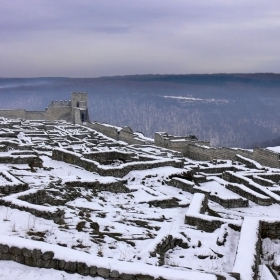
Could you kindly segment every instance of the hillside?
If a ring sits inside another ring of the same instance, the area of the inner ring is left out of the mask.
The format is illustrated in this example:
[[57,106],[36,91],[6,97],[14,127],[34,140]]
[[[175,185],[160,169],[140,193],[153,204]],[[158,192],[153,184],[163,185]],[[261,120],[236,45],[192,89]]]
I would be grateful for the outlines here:
[[152,137],[155,131],[165,131],[171,134],[178,135],[194,134],[200,139],[209,140],[213,146],[218,146],[251,148],[262,143],[279,137],[280,133],[279,121],[280,89],[280,75],[276,74],[218,74],[214,75],[148,75],[90,78],[86,79],[58,78],[0,79],[0,86],[1,108],[25,108],[31,110],[43,110],[51,100],[68,99],[70,91],[86,91],[89,95],[89,105],[90,117],[92,121],[105,122],[119,126],[129,125],[134,131],[142,131],[146,136]]

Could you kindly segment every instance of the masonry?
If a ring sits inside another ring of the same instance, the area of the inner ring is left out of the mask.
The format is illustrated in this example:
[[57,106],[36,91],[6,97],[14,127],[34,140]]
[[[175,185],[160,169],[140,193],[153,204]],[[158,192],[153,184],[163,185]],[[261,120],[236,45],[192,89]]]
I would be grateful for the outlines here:
[[72,96],[72,100],[60,100],[52,101],[47,108],[43,111],[28,111],[24,109],[7,110],[3,109],[0,110],[0,116],[8,118],[16,118],[30,120],[58,120],[62,119],[66,121],[75,123],[80,124],[89,120],[87,105],[87,94],[79,92],[74,92],[70,95]]
[[160,147],[177,151],[181,153],[182,155],[191,159],[198,160],[209,161],[215,159],[219,159],[240,160],[240,156],[257,162],[265,166],[276,168],[280,168],[280,154],[269,149],[257,148],[253,150],[237,149],[223,147],[215,148],[210,146],[210,142],[197,139],[197,137],[193,135],[183,136],[174,136],[164,132],[156,132],[153,139],[146,137],[140,132],[133,132],[130,127],[120,127],[96,122],[90,123],[88,111],[88,102],[87,93],[81,92],[74,92],[70,95],[72,99],[68,101],[67,100],[51,101],[50,105],[43,111],[26,111],[25,109],[9,110],[0,109],[0,116],[8,118],[15,118],[31,120],[50,120],[50,121],[63,119],[63,120],[77,124],[85,125],[105,135],[118,141],[123,141],[129,144],[153,144]]
[[191,158],[189,159],[208,161],[216,159],[223,159],[236,160],[240,161],[240,156],[252,160],[251,162],[247,161],[250,165],[254,164],[252,161],[256,161],[262,165],[271,167],[276,168],[280,168],[280,164],[279,161],[280,157],[279,153],[266,149],[260,148],[256,148],[253,150],[238,149],[222,147],[217,148],[211,147],[209,141],[203,141],[199,140],[194,136],[177,136],[169,135],[165,132],[155,132],[155,140],[154,144],[161,147],[166,148],[172,149],[180,152],[186,157]]

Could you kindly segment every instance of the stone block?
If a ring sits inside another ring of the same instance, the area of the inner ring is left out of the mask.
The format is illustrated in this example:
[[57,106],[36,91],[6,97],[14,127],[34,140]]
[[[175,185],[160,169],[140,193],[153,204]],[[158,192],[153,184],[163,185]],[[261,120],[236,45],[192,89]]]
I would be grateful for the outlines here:
[[32,251],[26,248],[23,248],[22,251],[22,255],[25,257],[29,257],[29,259],[32,255]]
[[15,261],[22,264],[25,264],[25,259],[23,255],[18,255],[17,257],[16,255]]
[[33,249],[32,252],[32,257],[36,259],[40,259],[42,257],[42,253],[41,250],[37,249]]
[[134,276],[134,275],[122,273],[122,275],[121,273],[119,277],[124,280],[130,280],[135,279]]
[[36,259],[36,265],[37,267],[44,268],[45,266],[44,262],[46,262],[44,260],[40,259]]
[[51,265],[51,260],[42,260],[43,266],[43,268],[52,268]]
[[119,273],[118,271],[114,270],[110,272],[110,277],[114,278],[118,278],[120,274]]
[[104,278],[108,278],[110,274],[110,270],[105,268],[97,268],[97,274],[102,277]]
[[54,257],[54,253],[51,251],[47,251],[42,254],[42,259],[45,260],[49,260],[53,258]]
[[90,266],[89,270],[89,274],[92,276],[95,276],[97,273],[97,267],[95,266]]
[[50,268],[57,269],[59,269],[59,260],[57,259],[51,259],[50,262]]
[[77,264],[77,273],[78,273],[85,276],[89,275],[89,268],[85,263],[79,262]]
[[2,253],[2,260],[12,260],[12,255],[9,253]]
[[75,262],[69,262],[71,261],[65,263],[64,271],[65,270],[67,272],[73,273],[76,272],[77,263]]
[[8,253],[9,251],[9,246],[6,245],[2,245],[1,243],[0,248],[0,252],[4,253]]
[[32,257],[24,257],[25,261],[25,264],[31,266],[35,267],[36,265],[36,259],[35,259]]
[[15,256],[22,255],[21,249],[20,249],[16,247],[12,246],[9,250],[10,253]]
[[137,280],[154,280],[154,277],[148,275],[136,274],[138,275],[134,275],[134,279]]
[[64,269],[66,262],[63,260],[59,260],[58,263],[58,269],[63,270],[64,270]]

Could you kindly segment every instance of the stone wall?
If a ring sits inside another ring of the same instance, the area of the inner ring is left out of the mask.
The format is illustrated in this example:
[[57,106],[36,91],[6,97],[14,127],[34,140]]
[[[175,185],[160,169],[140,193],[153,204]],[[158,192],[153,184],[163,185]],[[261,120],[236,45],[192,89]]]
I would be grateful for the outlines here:
[[41,159],[38,158],[38,156],[32,155],[22,155],[24,154],[16,155],[5,155],[5,154],[0,156],[0,163],[15,164],[28,164],[32,162],[37,162]]
[[[149,252],[152,257],[156,257],[158,253],[159,257],[159,264],[157,265],[161,266],[164,265],[164,259],[165,253],[169,250],[174,248],[177,246],[182,246],[183,241],[182,240],[182,239],[175,238],[174,239],[172,235],[166,235],[156,246],[155,250],[153,252]],[[186,245],[187,247],[187,244]]]
[[104,124],[104,125],[97,122],[92,122],[94,123],[88,123],[87,126],[107,136],[108,137],[112,138],[116,140],[118,140],[118,131],[117,127]]
[[95,191],[106,191],[114,193],[126,193],[130,192],[130,188],[129,190],[125,185],[126,181],[124,180],[119,180],[111,182],[106,183],[102,183],[98,181],[91,182],[87,182],[83,181],[82,183],[79,179],[79,181],[73,181],[65,182],[66,187],[81,187],[91,189]]
[[13,119],[25,119],[26,114],[26,110],[22,109],[9,110],[1,109],[0,112],[0,116],[3,117]]
[[260,163],[260,164],[276,168],[278,168],[280,167],[279,162],[279,154],[277,153],[266,149],[256,148],[253,153],[253,159]]
[[280,239],[280,221],[278,220],[265,220],[261,221],[261,237],[264,238],[276,239]]
[[[280,166],[279,160],[280,156],[278,153],[265,149],[257,148],[252,151],[248,150],[240,149],[235,149],[223,147],[215,148],[210,146],[210,143],[207,141],[202,141],[198,140],[193,136],[184,136],[186,137],[169,135],[165,132],[156,132],[155,135],[154,142],[156,146],[172,149],[183,153],[183,155],[192,159],[196,160],[209,161],[215,159],[219,159],[240,160],[240,157],[235,157],[238,155],[258,162],[263,165],[268,166],[275,168],[279,168]],[[246,161],[246,164],[252,164],[252,162]],[[254,168],[258,167],[255,164]]]
[[110,150],[109,151],[105,151],[93,152],[85,154],[84,155],[85,158],[96,161],[103,164],[109,164],[113,162],[115,160],[121,160],[125,162],[129,162],[136,159],[132,159],[137,155],[134,153],[122,152],[118,151]]
[[[265,166],[276,168],[280,168],[279,159],[279,154],[275,152],[271,151],[267,149],[256,148],[252,151],[240,149],[234,149],[222,147],[218,148],[203,146],[196,144],[189,144],[186,150],[185,156],[195,160],[204,160],[209,161],[215,159],[225,159],[243,161],[245,160],[240,160],[240,157],[236,157],[236,155],[239,155],[257,162]],[[245,162],[250,168],[251,164],[253,168],[260,168],[248,160]]]
[[[44,120],[54,121],[55,120],[64,120],[68,122],[72,122],[71,111],[71,107],[65,106],[61,106],[63,107],[49,107],[45,110],[44,115]],[[26,119],[30,119],[28,115]]]
[[[44,206],[45,210],[39,209],[37,207],[31,206],[33,205],[28,203],[24,203],[25,205],[20,204],[22,203],[17,203],[17,200],[14,200],[10,201],[6,199],[7,197],[3,198],[0,198],[0,205],[5,205],[3,206],[9,207],[13,209],[17,209],[23,211],[33,214],[34,216],[50,220],[52,220],[56,223],[61,223],[64,219],[64,214],[65,214],[64,210],[60,209],[56,207],[55,211],[51,211],[54,209],[50,207],[45,207]],[[42,208],[42,207],[43,206],[39,207]]]
[[60,270],[70,273],[77,273],[84,276],[98,277],[102,277],[106,279],[131,280],[152,280],[156,279],[160,280],[199,279],[204,279],[207,275],[207,279],[225,280],[225,277],[219,275],[205,273],[201,272],[181,270],[180,274],[176,273],[174,275],[174,270],[162,267],[152,267],[146,264],[130,263],[126,263],[121,261],[93,256],[84,252],[77,251],[73,255],[73,250],[69,248],[60,247],[56,245],[46,244],[42,242],[25,239],[23,243],[21,238],[5,236],[5,238],[0,237],[0,260],[11,260],[26,265],[35,267]]
[[[79,102],[81,102],[82,109],[85,114],[85,118],[88,122],[87,103],[87,93],[72,93],[72,101],[66,101],[68,100],[62,101],[63,100],[55,101],[51,101],[50,105],[43,111],[26,111],[25,109],[5,110],[0,110],[0,116],[13,119],[15,118],[31,120],[59,120],[61,119],[70,122],[77,122],[81,119],[80,115],[74,118],[74,107],[79,107]],[[78,111],[79,115],[80,113],[79,109]]]
[[7,147],[14,148],[12,149],[19,150],[30,150],[32,149],[32,145],[30,144],[19,144],[19,142],[17,140],[17,139],[12,140],[10,139],[1,140],[0,138],[0,144],[2,144],[6,146]]
[[[221,225],[225,224],[226,223],[232,228],[239,231],[241,227],[241,222],[242,221],[219,218],[210,216],[204,214],[206,210],[208,207],[208,196],[203,194],[195,193],[192,200],[188,210],[185,216],[185,224],[188,224],[194,226],[199,230],[203,230],[207,232],[212,232],[221,227]],[[202,197],[202,199],[199,198]]]
[[8,118],[15,119],[20,118],[18,119],[37,120],[57,120],[62,119],[70,122],[72,121],[71,116],[71,107],[49,107],[44,111],[27,111],[23,109],[7,110],[0,110],[0,116]]
[[94,123],[87,123],[87,126],[103,134],[108,137],[112,138],[118,141],[123,141],[129,144],[144,144],[153,142],[153,140],[147,138],[141,133],[134,133],[131,128],[126,126],[124,127],[119,127],[106,124],[102,124],[97,122],[92,122]]
[[228,183],[225,187],[233,192],[254,202],[259,205],[266,206],[268,206],[272,204],[272,199],[269,197],[264,196],[258,193],[248,189],[249,190],[246,190],[247,188],[248,187],[240,186],[237,184],[232,184]]
[[251,158],[253,157],[253,153],[247,150],[238,149],[234,149],[222,147],[218,148],[203,146],[194,144],[190,144],[188,148],[188,154],[187,156],[195,160],[206,160],[221,159],[225,159],[234,160],[237,153],[245,157]]
[[249,203],[247,199],[241,198],[231,198],[233,199],[227,198],[229,199],[222,198],[217,195],[212,194],[208,191],[202,189],[197,186],[194,185],[194,183],[187,180],[182,179],[178,178],[173,178],[167,183],[172,186],[176,187],[188,192],[193,193],[191,194],[200,193],[205,194],[208,198],[209,199],[221,205],[226,208],[231,208],[248,207]]
[[209,146],[209,141],[204,141],[198,140],[195,136],[191,135],[187,136],[180,136],[168,135],[168,133],[164,132],[156,132],[154,137],[154,141],[155,145],[161,147],[170,149],[175,150],[182,153],[185,157],[189,155],[189,146],[195,144]]
[[228,188],[232,188],[238,190],[239,189],[244,191],[245,189],[244,196],[246,191],[248,193],[247,195],[253,195],[255,198],[255,202],[261,205],[270,205],[266,198],[270,198],[270,203],[272,202],[280,204],[280,199],[279,195],[260,185],[256,183],[251,179],[244,176],[239,176],[232,172],[228,171],[227,171],[223,173],[223,178],[227,181],[239,184],[241,185],[237,186],[239,185],[228,184]]
[[[259,279],[259,266],[260,262],[261,240],[261,224],[259,220],[253,218],[245,217],[241,229],[239,242],[236,255],[235,262],[233,267],[233,271],[240,273],[241,279],[244,280],[255,280]],[[247,237],[250,236],[250,238]]]
[[60,149],[54,149],[53,151],[52,158],[55,160],[64,161],[64,162],[77,165],[89,171],[98,173],[99,175],[104,176],[123,177],[133,170],[143,170],[148,169],[165,166],[171,166],[179,168],[183,168],[183,162],[178,160],[165,159],[149,161],[145,162],[134,162],[123,164],[119,166],[115,167],[100,165],[98,162],[84,158],[81,154],[70,152],[66,150]]

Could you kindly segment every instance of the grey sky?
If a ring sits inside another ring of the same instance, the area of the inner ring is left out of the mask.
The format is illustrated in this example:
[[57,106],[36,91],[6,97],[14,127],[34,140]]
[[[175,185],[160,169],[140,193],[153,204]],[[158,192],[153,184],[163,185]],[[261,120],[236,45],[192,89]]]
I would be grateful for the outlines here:
[[173,74],[237,72],[241,73],[256,72],[271,72],[280,73],[280,0],[133,0],[0,0],[0,77],[28,77],[51,76],[87,77],[134,74]]

